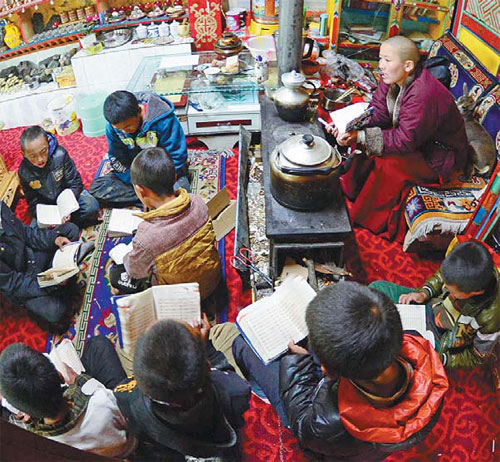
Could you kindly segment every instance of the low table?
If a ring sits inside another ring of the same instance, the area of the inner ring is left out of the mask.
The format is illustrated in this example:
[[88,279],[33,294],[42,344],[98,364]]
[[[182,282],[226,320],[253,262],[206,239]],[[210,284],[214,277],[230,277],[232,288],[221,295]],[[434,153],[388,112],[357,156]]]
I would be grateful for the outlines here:
[[305,212],[293,210],[283,206],[276,201],[270,192],[270,172],[269,161],[270,155],[276,145],[287,139],[293,134],[311,134],[323,137],[322,129],[315,123],[306,122],[296,123],[291,123],[284,121],[279,117],[274,105],[266,96],[261,96],[262,136],[262,154],[266,217],[266,234],[270,241],[269,264],[270,277],[274,278],[278,276],[278,253],[283,250],[304,251],[311,249],[338,249],[336,263],[339,267],[343,265],[343,256],[344,240],[352,230],[341,190],[338,183],[338,200],[320,211]]

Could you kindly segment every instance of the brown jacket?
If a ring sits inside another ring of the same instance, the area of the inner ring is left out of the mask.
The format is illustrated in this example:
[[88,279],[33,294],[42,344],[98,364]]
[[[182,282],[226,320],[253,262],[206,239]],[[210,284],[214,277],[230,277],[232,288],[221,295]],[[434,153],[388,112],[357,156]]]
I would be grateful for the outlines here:
[[215,237],[211,222],[208,215],[208,209],[201,197],[187,193],[184,189],[180,188],[175,199],[154,210],[140,215],[145,221],[140,224],[133,240],[133,250],[124,258],[124,263],[127,273],[132,277],[137,279],[151,276],[152,285],[198,282],[200,286],[200,295],[203,300],[214,291],[219,282],[221,274],[221,264],[220,257],[215,246]]

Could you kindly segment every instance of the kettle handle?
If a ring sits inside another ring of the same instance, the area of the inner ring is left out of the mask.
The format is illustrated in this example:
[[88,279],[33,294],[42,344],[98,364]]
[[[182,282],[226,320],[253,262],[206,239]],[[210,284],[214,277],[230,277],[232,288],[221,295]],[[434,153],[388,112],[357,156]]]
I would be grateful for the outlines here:
[[334,169],[333,167],[309,168],[296,168],[284,166],[280,166],[282,173],[299,176],[310,176],[321,175],[326,176],[330,174]]

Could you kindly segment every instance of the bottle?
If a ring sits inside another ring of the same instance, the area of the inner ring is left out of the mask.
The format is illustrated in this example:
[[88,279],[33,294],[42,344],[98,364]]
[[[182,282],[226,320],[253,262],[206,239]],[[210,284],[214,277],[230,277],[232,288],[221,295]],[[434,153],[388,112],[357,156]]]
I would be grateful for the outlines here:
[[326,13],[322,13],[320,16],[320,28],[319,35],[323,37],[327,35],[327,30],[328,14]]
[[160,37],[168,37],[170,33],[170,29],[169,25],[166,22],[162,22],[159,26],[159,33]]

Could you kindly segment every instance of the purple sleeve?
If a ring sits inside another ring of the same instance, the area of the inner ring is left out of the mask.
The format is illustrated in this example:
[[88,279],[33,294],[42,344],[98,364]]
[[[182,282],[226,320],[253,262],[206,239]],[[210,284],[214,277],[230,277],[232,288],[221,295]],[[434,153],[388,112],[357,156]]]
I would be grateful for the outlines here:
[[387,107],[387,103],[386,99],[389,88],[389,86],[381,81],[374,94],[371,102],[369,106],[374,108],[374,111],[366,127],[370,127],[377,126],[383,128],[387,127],[392,125],[392,120]]

